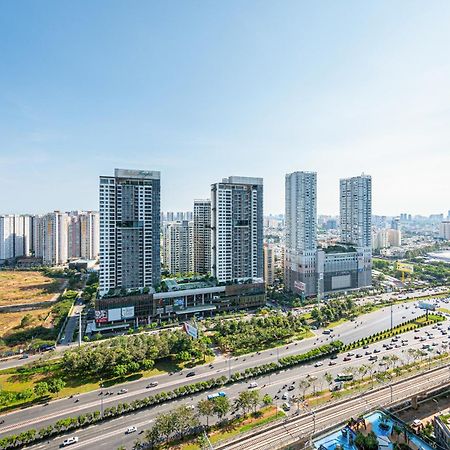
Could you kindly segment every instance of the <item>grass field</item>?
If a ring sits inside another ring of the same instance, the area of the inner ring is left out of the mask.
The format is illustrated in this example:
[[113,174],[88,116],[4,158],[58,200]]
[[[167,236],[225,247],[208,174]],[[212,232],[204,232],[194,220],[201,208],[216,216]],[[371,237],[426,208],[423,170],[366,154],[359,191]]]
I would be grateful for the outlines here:
[[36,303],[51,300],[55,293],[59,292],[65,280],[51,278],[46,276],[40,272],[36,271],[0,271],[0,306],[7,306],[16,304],[31,303]]
[[26,311],[22,311],[6,313],[0,313],[0,338],[5,336],[19,327],[24,316],[28,315],[30,318],[27,325],[19,329],[23,330],[29,328],[38,326],[42,326],[46,327],[51,325],[49,318],[50,308],[43,309],[39,309]]

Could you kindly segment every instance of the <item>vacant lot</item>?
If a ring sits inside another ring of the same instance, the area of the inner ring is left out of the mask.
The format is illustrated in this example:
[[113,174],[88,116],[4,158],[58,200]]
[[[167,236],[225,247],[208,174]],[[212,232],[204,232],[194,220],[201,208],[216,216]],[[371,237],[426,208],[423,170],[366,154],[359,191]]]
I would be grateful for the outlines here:
[[0,271],[0,306],[5,306],[17,304],[36,303],[51,300],[55,293],[61,290],[64,280],[51,278],[44,275],[40,272],[34,271]]
[[20,330],[22,331],[28,329],[39,326],[47,327],[51,327],[51,321],[49,315],[51,310],[49,307],[44,309],[40,309],[18,312],[0,313],[0,338],[4,337],[12,332]]

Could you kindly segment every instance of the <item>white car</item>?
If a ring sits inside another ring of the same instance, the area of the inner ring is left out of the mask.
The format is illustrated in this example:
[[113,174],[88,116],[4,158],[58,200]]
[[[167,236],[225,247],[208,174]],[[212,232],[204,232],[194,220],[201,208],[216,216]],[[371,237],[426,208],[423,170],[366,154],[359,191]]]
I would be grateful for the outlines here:
[[282,396],[283,401],[284,400],[288,400],[289,399],[289,395],[288,392],[284,392]]
[[259,385],[255,382],[251,382],[248,387],[249,388],[255,388]]
[[138,429],[134,426],[131,426],[127,428],[126,433],[126,434],[130,434],[136,432],[137,430]]
[[124,394],[128,392],[128,390],[124,388],[120,390],[119,389],[118,394]]
[[288,402],[284,402],[282,406],[283,410],[288,411],[292,408],[291,407],[289,403]]
[[319,367],[323,365],[323,362],[319,361],[315,363],[314,366],[315,367]]
[[63,447],[73,444],[77,443],[79,440],[79,438],[75,436],[76,437],[71,437],[64,440],[62,444]]

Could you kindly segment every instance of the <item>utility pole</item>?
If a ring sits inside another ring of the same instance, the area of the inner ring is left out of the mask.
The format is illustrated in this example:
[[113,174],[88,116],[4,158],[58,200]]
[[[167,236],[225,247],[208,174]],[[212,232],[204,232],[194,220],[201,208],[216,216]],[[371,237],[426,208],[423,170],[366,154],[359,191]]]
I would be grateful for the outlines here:
[[390,320],[391,324],[390,327],[391,331],[393,328],[393,303],[391,303],[390,312]]

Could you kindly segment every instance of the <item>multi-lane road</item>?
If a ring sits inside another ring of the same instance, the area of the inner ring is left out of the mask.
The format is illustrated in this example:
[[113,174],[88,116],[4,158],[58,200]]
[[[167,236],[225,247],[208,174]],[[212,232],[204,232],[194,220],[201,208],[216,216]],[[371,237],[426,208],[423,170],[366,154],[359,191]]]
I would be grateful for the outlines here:
[[[207,365],[195,368],[195,377],[186,378],[187,371],[151,378],[160,384],[155,388],[147,389],[148,379],[134,382],[107,390],[115,393],[107,396],[97,391],[81,395],[74,399],[63,399],[51,402],[47,406],[39,405],[2,416],[5,421],[0,431],[0,436],[23,431],[30,428],[41,428],[62,418],[105,408],[124,401],[128,402],[157,392],[170,390],[182,385],[243,370],[247,368],[277,360],[278,357],[304,352],[316,346],[330,341],[329,337],[321,334],[315,338],[305,340],[277,349],[273,349],[237,358],[217,360],[212,367]],[[178,400],[144,410],[76,432],[81,441],[72,448],[90,448],[90,439],[95,439],[95,446],[105,449],[114,449],[121,445],[130,445],[137,435],[124,435],[127,426],[134,425],[140,430],[149,427],[157,415],[173,408],[178,404],[187,403],[194,404],[207,394],[203,393],[192,397]],[[326,359],[323,366],[303,365],[258,379],[258,383],[264,393],[280,396],[287,389],[282,386],[291,384],[309,374],[317,377],[317,389],[324,381],[323,375],[328,372],[334,375],[340,372],[346,367],[369,363],[367,352],[377,348],[381,351],[378,355],[380,361],[383,355],[395,353],[400,357],[405,354],[407,348],[419,348],[423,343],[413,337],[419,333],[406,333],[403,337],[409,341],[406,345],[392,350],[385,350],[380,342],[369,349],[353,352],[362,354],[360,358],[352,357],[350,361],[343,361],[344,355],[340,355],[332,367]],[[358,318],[357,322],[344,323],[334,329],[335,338],[347,343],[388,328],[391,322],[390,307]],[[393,306],[393,322],[394,326],[420,314],[412,304]],[[247,389],[247,383],[238,383],[223,389],[231,399],[241,391]],[[434,348],[441,349],[446,336],[436,332]],[[64,438],[60,437],[45,443],[46,448],[57,448]],[[126,394],[118,395],[117,391],[125,386],[128,390]],[[298,389],[291,392],[298,394]]]

